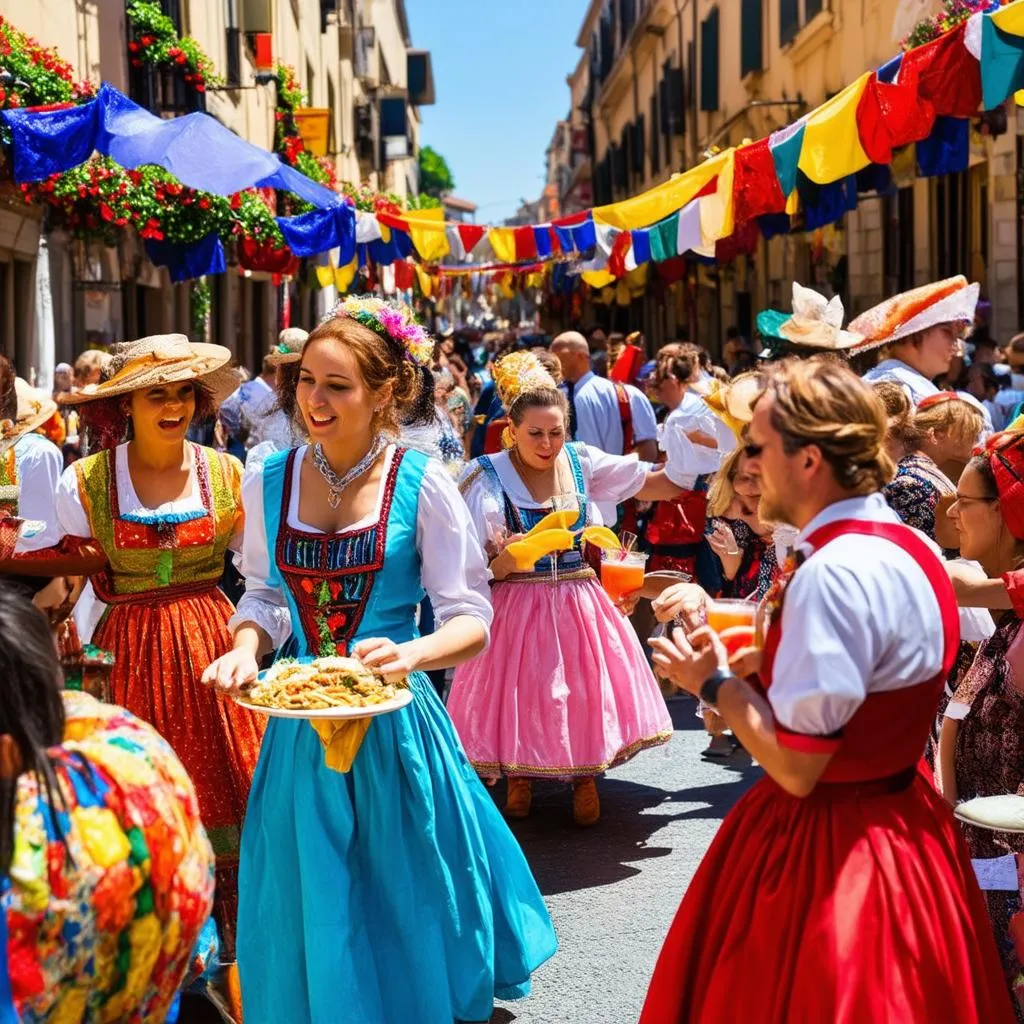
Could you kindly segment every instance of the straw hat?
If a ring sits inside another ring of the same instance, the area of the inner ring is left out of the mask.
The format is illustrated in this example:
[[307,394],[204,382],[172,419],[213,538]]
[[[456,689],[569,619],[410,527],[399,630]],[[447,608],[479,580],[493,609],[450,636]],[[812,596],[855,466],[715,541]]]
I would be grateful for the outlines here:
[[186,336],[179,334],[153,336],[112,346],[108,378],[98,384],[91,384],[75,392],[60,394],[59,404],[79,404],[126,394],[139,390],[188,381],[194,381],[211,395],[217,404],[238,388],[239,375],[227,365],[232,357],[230,351],[223,346],[190,342]]
[[300,328],[286,328],[280,332],[277,345],[273,348],[267,359],[268,363],[275,366],[286,364],[298,361],[301,357],[304,346],[308,338],[308,332]]
[[15,381],[15,389],[17,397],[17,406],[16,421],[0,420],[0,453],[5,452],[24,435],[35,431],[50,419],[58,410],[58,406],[46,393],[33,388],[25,379],[18,377]]
[[855,355],[889,344],[936,326],[948,323],[968,325],[974,322],[980,287],[977,283],[969,284],[965,277],[959,275],[905,292],[883,302],[857,317],[850,325],[851,330],[861,334],[864,340],[852,350]]
[[722,383],[716,380],[711,381],[705,389],[695,388],[715,415],[730,428],[738,439],[753,417],[753,407],[765,387],[765,376],[755,370],[739,375],[727,383]]

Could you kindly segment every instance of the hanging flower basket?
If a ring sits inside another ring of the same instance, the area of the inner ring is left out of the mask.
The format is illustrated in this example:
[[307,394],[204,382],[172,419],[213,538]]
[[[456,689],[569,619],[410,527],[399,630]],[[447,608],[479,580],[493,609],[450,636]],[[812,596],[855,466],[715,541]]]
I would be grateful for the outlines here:
[[243,237],[238,240],[237,253],[239,265],[250,271],[294,276],[298,273],[300,260],[286,247],[281,247],[272,242],[261,242],[249,237]]

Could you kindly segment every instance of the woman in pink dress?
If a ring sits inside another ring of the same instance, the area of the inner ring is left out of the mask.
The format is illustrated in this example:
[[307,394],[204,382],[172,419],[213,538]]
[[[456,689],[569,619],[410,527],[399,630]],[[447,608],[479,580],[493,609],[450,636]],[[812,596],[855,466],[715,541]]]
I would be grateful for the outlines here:
[[656,468],[630,456],[611,456],[584,444],[566,444],[567,402],[533,353],[515,353],[495,366],[495,380],[510,421],[505,452],[476,459],[465,471],[460,486],[481,539],[492,555],[494,622],[489,650],[456,670],[448,707],[472,764],[483,778],[509,777],[506,815],[524,818],[529,812],[533,777],[572,781],[574,818],[579,825],[594,825],[600,813],[595,777],[646,748],[666,743],[673,732],[670,716],[635,633],[601,587],[578,546],[538,562],[530,572],[519,571],[504,545],[532,528],[557,507],[577,513],[571,529],[577,532],[595,521],[594,502],[618,503],[632,497],[657,501],[677,496],[684,482],[672,458],[666,468]]

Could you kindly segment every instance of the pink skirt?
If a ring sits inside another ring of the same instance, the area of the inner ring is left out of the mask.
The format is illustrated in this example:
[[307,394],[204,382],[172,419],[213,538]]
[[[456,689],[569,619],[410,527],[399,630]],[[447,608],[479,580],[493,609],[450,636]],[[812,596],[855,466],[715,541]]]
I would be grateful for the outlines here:
[[497,583],[493,588],[494,619],[489,650],[456,670],[447,706],[473,767],[483,777],[514,776],[566,779],[597,775],[648,747],[667,743],[674,729],[664,701],[634,631],[593,578],[559,583]]

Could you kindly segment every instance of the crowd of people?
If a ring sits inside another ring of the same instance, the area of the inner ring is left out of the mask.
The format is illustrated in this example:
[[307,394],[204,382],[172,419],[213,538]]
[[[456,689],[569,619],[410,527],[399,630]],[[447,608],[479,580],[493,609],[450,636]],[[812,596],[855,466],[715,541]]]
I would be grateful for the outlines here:
[[[1016,683],[1024,600],[1024,336],[997,347],[978,313],[978,287],[956,277],[892,298],[846,324],[842,302],[794,283],[792,309],[757,316],[758,347],[731,328],[718,354],[683,337],[655,347],[639,334],[429,334],[402,304],[352,295],[310,332],[287,328],[252,379],[242,380],[226,349],[173,335],[124,342],[57,368],[53,394],[37,392],[0,357],[0,633],[0,892],[7,966],[0,974],[0,1019],[159,1021],[177,1012],[179,994],[210,999],[227,1020],[336,1022],[341,999],[348,1019],[370,1023],[486,1021],[496,999],[521,998],[558,943],[543,899],[507,820],[529,816],[535,780],[564,782],[577,826],[598,825],[602,774],[673,737],[668,699],[690,698],[708,733],[707,758],[754,757],[765,773],[728,815],[687,892],[656,964],[642,1022],[684,1021],[793,1020],[1024,1020],[1020,888],[979,888],[974,866],[1023,851],[1016,794],[1024,795],[1024,697]],[[235,700],[276,659],[351,656],[381,677],[406,680],[412,699],[401,711],[347,722],[262,717]],[[614,557],[646,564],[630,588],[612,587],[601,567]],[[524,544],[554,521],[562,541],[524,561]],[[749,613],[752,626],[735,645],[715,615]]]

